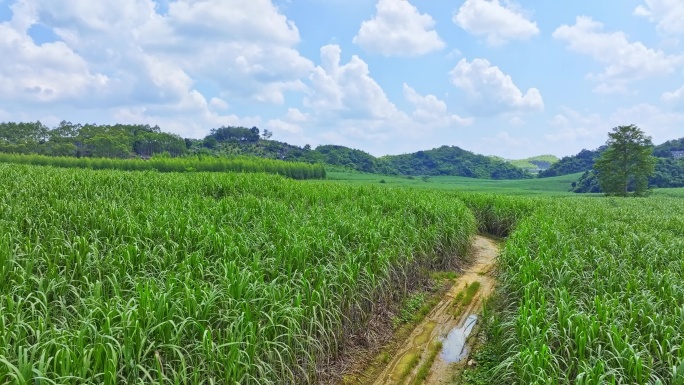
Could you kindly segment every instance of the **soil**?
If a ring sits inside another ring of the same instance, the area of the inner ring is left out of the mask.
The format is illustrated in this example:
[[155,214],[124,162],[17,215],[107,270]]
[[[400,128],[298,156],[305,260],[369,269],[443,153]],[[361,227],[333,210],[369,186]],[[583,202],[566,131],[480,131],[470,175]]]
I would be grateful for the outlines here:
[[[374,382],[368,382],[377,385],[413,384],[419,370],[429,358],[431,352],[440,347],[440,353],[436,356],[429,372],[423,383],[427,385],[451,384],[468,363],[470,351],[475,340],[467,337],[476,335],[479,322],[477,315],[481,311],[483,300],[487,298],[493,290],[495,283],[493,272],[499,251],[498,243],[488,238],[479,236],[474,239],[472,262],[441,300],[425,318],[401,344]],[[467,288],[479,281],[480,286],[470,302],[463,300]]]

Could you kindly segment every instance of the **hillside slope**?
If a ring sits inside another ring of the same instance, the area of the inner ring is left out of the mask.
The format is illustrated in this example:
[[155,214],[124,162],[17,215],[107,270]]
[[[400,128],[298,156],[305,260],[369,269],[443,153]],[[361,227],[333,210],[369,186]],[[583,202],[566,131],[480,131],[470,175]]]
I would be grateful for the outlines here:
[[605,149],[605,145],[593,151],[584,149],[575,155],[564,157],[557,162],[551,165],[548,169],[541,171],[537,176],[541,178],[559,176],[577,173],[591,170],[595,161]]
[[[473,153],[457,147],[442,146],[436,149],[407,154],[386,156],[377,158],[367,152],[338,145],[322,145],[313,149],[308,146],[302,147],[294,146],[286,143],[267,140],[261,140],[251,143],[231,142],[219,143],[211,150],[215,153],[229,155],[248,155],[293,161],[301,161],[315,163],[324,163],[329,165],[345,167],[352,170],[377,174],[415,176],[460,176],[487,179],[522,179],[532,177],[527,172],[505,161]],[[195,146],[194,151],[204,152],[208,150],[200,146]]]
[[[684,137],[663,143],[654,147],[653,154],[657,159],[654,173],[649,179],[649,187],[667,188],[684,187],[684,158],[675,159],[675,155],[684,152]],[[603,146],[593,151],[583,150],[576,155],[563,158],[547,170],[539,174],[540,178],[550,177],[584,172],[582,176],[573,186],[575,192],[582,193],[597,193],[601,192],[596,176],[592,171],[594,163],[607,147]]]
[[408,154],[381,157],[380,160],[388,163],[392,169],[396,169],[401,175],[460,176],[488,179],[522,179],[532,177],[529,173],[504,161],[485,156],[472,153],[455,146],[443,146],[435,149]]
[[524,159],[514,160],[509,161],[509,163],[515,166],[526,170],[530,172],[540,172],[549,168],[554,164],[558,162],[560,159],[554,155],[541,155]]

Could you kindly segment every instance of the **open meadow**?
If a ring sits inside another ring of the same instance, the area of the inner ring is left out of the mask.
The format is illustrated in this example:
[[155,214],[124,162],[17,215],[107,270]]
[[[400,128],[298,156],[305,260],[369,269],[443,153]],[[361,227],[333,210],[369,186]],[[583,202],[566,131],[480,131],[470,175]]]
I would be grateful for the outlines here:
[[509,195],[542,195],[565,196],[577,196],[570,192],[571,183],[579,178],[581,174],[573,174],[556,177],[536,179],[501,180],[481,179],[453,176],[408,177],[404,176],[389,176],[364,173],[340,169],[327,172],[327,180],[339,183],[355,185],[380,185],[388,187],[411,187],[434,190],[447,190],[465,192],[474,192],[495,193]]
[[89,170],[0,163],[0,383],[23,384],[149,383],[170,384],[317,384],[321,371],[346,352],[346,339],[364,329],[374,313],[404,300],[431,271],[460,271],[466,262],[470,243],[477,232],[505,238],[495,277],[499,281],[491,300],[487,303],[480,335],[483,345],[474,355],[480,365],[454,381],[477,384],[682,384],[684,374],[684,192],[674,189],[658,190],[648,198],[581,197],[566,191],[577,175],[543,180],[487,181],[440,177],[410,179],[328,171],[328,181],[296,181],[275,175],[220,173],[162,173],[151,171]]

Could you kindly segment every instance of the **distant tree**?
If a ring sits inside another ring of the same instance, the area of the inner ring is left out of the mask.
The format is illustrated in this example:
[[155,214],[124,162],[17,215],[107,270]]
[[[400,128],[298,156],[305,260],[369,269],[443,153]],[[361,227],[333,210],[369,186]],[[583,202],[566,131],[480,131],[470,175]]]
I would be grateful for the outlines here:
[[273,133],[270,131],[266,129],[264,129],[262,134],[261,134],[264,139],[270,139],[272,137]]
[[606,143],[608,147],[601,155],[594,166],[601,190],[609,195],[627,196],[630,191],[634,191],[635,195],[643,195],[648,187],[648,178],[654,171],[655,159],[652,155],[653,147],[650,137],[645,135],[641,129],[634,125],[614,127]]
[[4,123],[0,123],[0,152],[26,154],[37,153],[41,153],[45,150],[44,145],[48,139],[48,128],[38,121],[34,123],[16,123],[10,122]]
[[205,138],[213,137],[218,142],[251,143],[255,143],[259,141],[259,128],[253,127],[250,129],[242,127],[227,127],[223,126],[211,130],[209,135]]
[[85,146],[88,148],[92,156],[104,158],[124,158],[130,156],[130,145],[128,142],[128,138],[122,134],[116,135],[111,135],[99,134],[84,141]]
[[207,136],[203,141],[203,145],[205,148],[212,149],[217,148],[215,147],[219,144],[218,143],[217,139],[212,136]]

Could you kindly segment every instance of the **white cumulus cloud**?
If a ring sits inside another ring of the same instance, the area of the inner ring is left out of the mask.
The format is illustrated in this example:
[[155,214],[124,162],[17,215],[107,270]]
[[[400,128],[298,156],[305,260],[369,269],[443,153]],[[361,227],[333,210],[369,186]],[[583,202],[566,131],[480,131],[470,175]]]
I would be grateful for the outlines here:
[[358,33],[352,41],[368,52],[381,54],[387,56],[416,56],[443,49],[445,44],[434,29],[435,22],[430,15],[419,13],[418,9],[407,0],[379,0],[376,6],[377,12],[373,18],[363,22]]
[[680,106],[684,109],[684,86],[683,86],[678,89],[674,91],[670,92],[666,92],[662,95],[662,99],[666,102],[673,104],[676,106]]
[[681,127],[684,122],[684,113],[663,111],[660,107],[645,103],[630,106],[620,107],[611,113],[581,112],[568,107],[560,107],[561,112],[549,122],[556,129],[544,135],[545,140],[550,146],[555,143],[566,145],[571,142],[574,148],[594,149],[604,144],[608,138],[607,134],[611,128],[623,125],[636,124],[648,135],[653,137],[653,143],[658,144],[671,139],[681,137]]
[[504,0],[503,4],[496,0],[466,0],[460,8],[453,18],[453,22],[471,34],[485,37],[489,45],[500,45],[513,40],[526,40],[541,33],[536,23],[529,18],[516,4]]
[[[269,0],[175,0],[161,12],[158,3],[152,0],[70,0],[58,3],[50,0],[18,0],[11,5],[12,15],[9,21],[0,24],[0,100],[6,103],[41,104],[55,109],[56,103],[66,103],[70,106],[99,111],[110,119],[138,119],[143,122],[154,121],[170,123],[167,129],[190,136],[200,136],[217,124],[259,122],[259,117],[241,118],[227,112],[233,99],[280,104],[285,104],[285,93],[289,91],[304,92],[307,88],[303,81],[314,68],[313,62],[300,55],[296,47],[300,40],[298,28]],[[36,24],[57,36],[57,41],[41,44],[35,43],[27,31]],[[204,94],[199,88],[214,90],[214,94]]]
[[443,126],[466,126],[472,124],[474,118],[463,118],[455,114],[449,114],[446,103],[438,98],[434,95],[421,95],[414,89],[405,83],[403,84],[404,98],[413,105],[414,109],[412,116],[414,121],[430,125]]
[[649,48],[640,42],[630,42],[624,32],[603,33],[603,25],[586,16],[578,16],[574,25],[564,25],[560,27],[553,33],[553,37],[567,43],[569,49],[575,52],[589,56],[598,62],[605,65],[604,71],[598,74],[589,74],[588,78],[599,83],[594,90],[599,93],[626,92],[628,84],[633,81],[670,74],[684,61],[684,55],[669,55],[662,51]]
[[302,124],[308,122],[310,119],[310,114],[301,112],[299,109],[293,108],[289,108],[287,113],[283,118],[273,119],[269,120],[266,124],[267,128],[280,133],[293,134],[302,134],[303,132]]
[[684,2],[680,0],[645,0],[645,4],[638,6],[633,13],[638,16],[645,17],[650,21],[657,24],[658,31],[666,35],[673,35],[684,34]]
[[461,59],[455,68],[450,72],[452,83],[465,92],[471,111],[477,115],[495,115],[503,113],[517,113],[543,110],[544,106],[542,96],[538,89],[530,88],[525,94],[515,85],[510,75],[505,74],[497,66],[493,66],[488,60],[479,58],[469,62],[465,59]]
[[337,45],[326,45],[320,49],[322,64],[314,69],[309,77],[310,83],[310,94],[303,99],[306,107],[335,113],[344,118],[367,119],[382,119],[390,117],[398,112],[396,107],[388,98],[381,86],[371,77],[367,63],[354,54],[347,64],[340,64],[341,48]]

